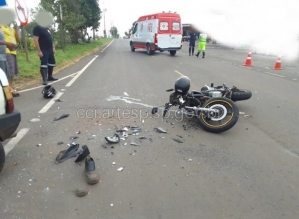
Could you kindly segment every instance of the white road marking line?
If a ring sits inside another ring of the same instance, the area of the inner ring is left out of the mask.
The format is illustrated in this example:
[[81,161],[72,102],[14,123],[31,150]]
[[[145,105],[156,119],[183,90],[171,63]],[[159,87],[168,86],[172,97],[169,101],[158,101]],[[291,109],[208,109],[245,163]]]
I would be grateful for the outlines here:
[[280,77],[284,78],[285,76],[280,75],[268,72],[264,72],[264,73],[272,75],[279,77]]
[[78,72],[78,73],[75,77],[74,76],[72,80],[68,82],[69,83],[64,86],[69,87],[81,76],[81,75],[92,63],[98,56],[97,54],[85,67]]
[[227,61],[221,60],[221,62],[229,64],[233,64],[232,63]]
[[29,130],[29,128],[24,128],[22,129],[18,132],[16,137],[12,138],[4,147],[5,152],[6,156],[18,143],[27,133]]
[[55,102],[55,100],[62,96],[63,93],[62,92],[58,92],[55,96],[55,98],[51,99],[39,112],[39,113],[43,113],[47,112],[50,108]]
[[176,70],[174,72],[182,76],[186,76],[185,75]]
[[[54,81],[50,83],[47,84],[50,85],[51,85],[60,81],[66,79],[70,77],[72,77],[80,71],[73,73],[57,80],[58,81]],[[35,87],[27,89],[25,89],[17,92],[21,93],[37,89],[42,88],[46,85],[42,85],[40,86]]]
[[102,53],[103,52],[113,43],[114,39],[100,52]]

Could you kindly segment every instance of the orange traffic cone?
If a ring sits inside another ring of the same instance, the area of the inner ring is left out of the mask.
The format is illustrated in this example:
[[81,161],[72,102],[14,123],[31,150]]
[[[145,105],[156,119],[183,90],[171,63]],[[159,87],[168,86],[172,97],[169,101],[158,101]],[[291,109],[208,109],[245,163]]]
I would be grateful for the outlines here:
[[252,66],[251,59],[251,52],[249,52],[246,60],[244,64],[242,65],[245,66]]
[[282,70],[282,68],[281,59],[279,55],[275,64],[274,69],[275,70]]

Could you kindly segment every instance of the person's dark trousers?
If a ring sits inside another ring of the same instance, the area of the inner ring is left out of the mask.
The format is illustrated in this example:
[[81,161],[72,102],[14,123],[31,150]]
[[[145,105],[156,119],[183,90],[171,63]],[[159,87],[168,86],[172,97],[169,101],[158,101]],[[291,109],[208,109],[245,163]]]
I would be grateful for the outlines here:
[[53,70],[55,66],[56,62],[54,54],[52,49],[50,50],[42,50],[43,55],[40,59],[41,63],[41,72],[43,80],[43,83],[44,85],[47,84],[47,81],[54,81],[59,80],[52,76],[53,74]]
[[191,56],[191,54],[194,55],[195,41],[190,41],[189,44],[189,56]]

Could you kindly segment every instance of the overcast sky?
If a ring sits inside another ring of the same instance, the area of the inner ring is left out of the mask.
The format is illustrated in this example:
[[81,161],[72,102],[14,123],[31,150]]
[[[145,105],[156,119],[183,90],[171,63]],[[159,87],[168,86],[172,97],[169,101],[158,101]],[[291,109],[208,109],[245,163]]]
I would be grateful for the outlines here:
[[[182,23],[192,23],[199,28],[218,39],[229,44],[251,44],[258,51],[273,53],[294,58],[298,55],[299,42],[299,0],[203,0],[185,0],[181,1],[167,0],[152,0],[148,1],[136,0],[99,0],[100,10],[107,9],[105,14],[106,26],[107,32],[113,24],[117,27],[121,36],[129,29],[133,21],[137,20],[139,16],[164,11],[174,11],[180,14],[182,19]],[[39,4],[40,0],[18,0],[21,1],[26,1],[27,7],[30,8]],[[102,35],[104,28],[104,18],[102,20],[99,34]],[[14,7],[15,0],[6,0],[10,7]]]

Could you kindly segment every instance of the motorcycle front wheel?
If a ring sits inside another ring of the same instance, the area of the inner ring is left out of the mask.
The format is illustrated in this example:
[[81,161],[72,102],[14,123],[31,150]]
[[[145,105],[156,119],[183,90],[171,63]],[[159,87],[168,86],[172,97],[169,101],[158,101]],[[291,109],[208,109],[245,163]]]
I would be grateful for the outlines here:
[[198,113],[198,116],[199,122],[203,129],[210,132],[215,133],[219,133],[224,132],[230,129],[237,123],[239,116],[239,112],[238,108],[234,102],[229,99],[225,98],[211,98],[203,104],[202,108],[206,108],[218,110],[218,112],[217,113],[213,112],[208,112],[202,111]]

